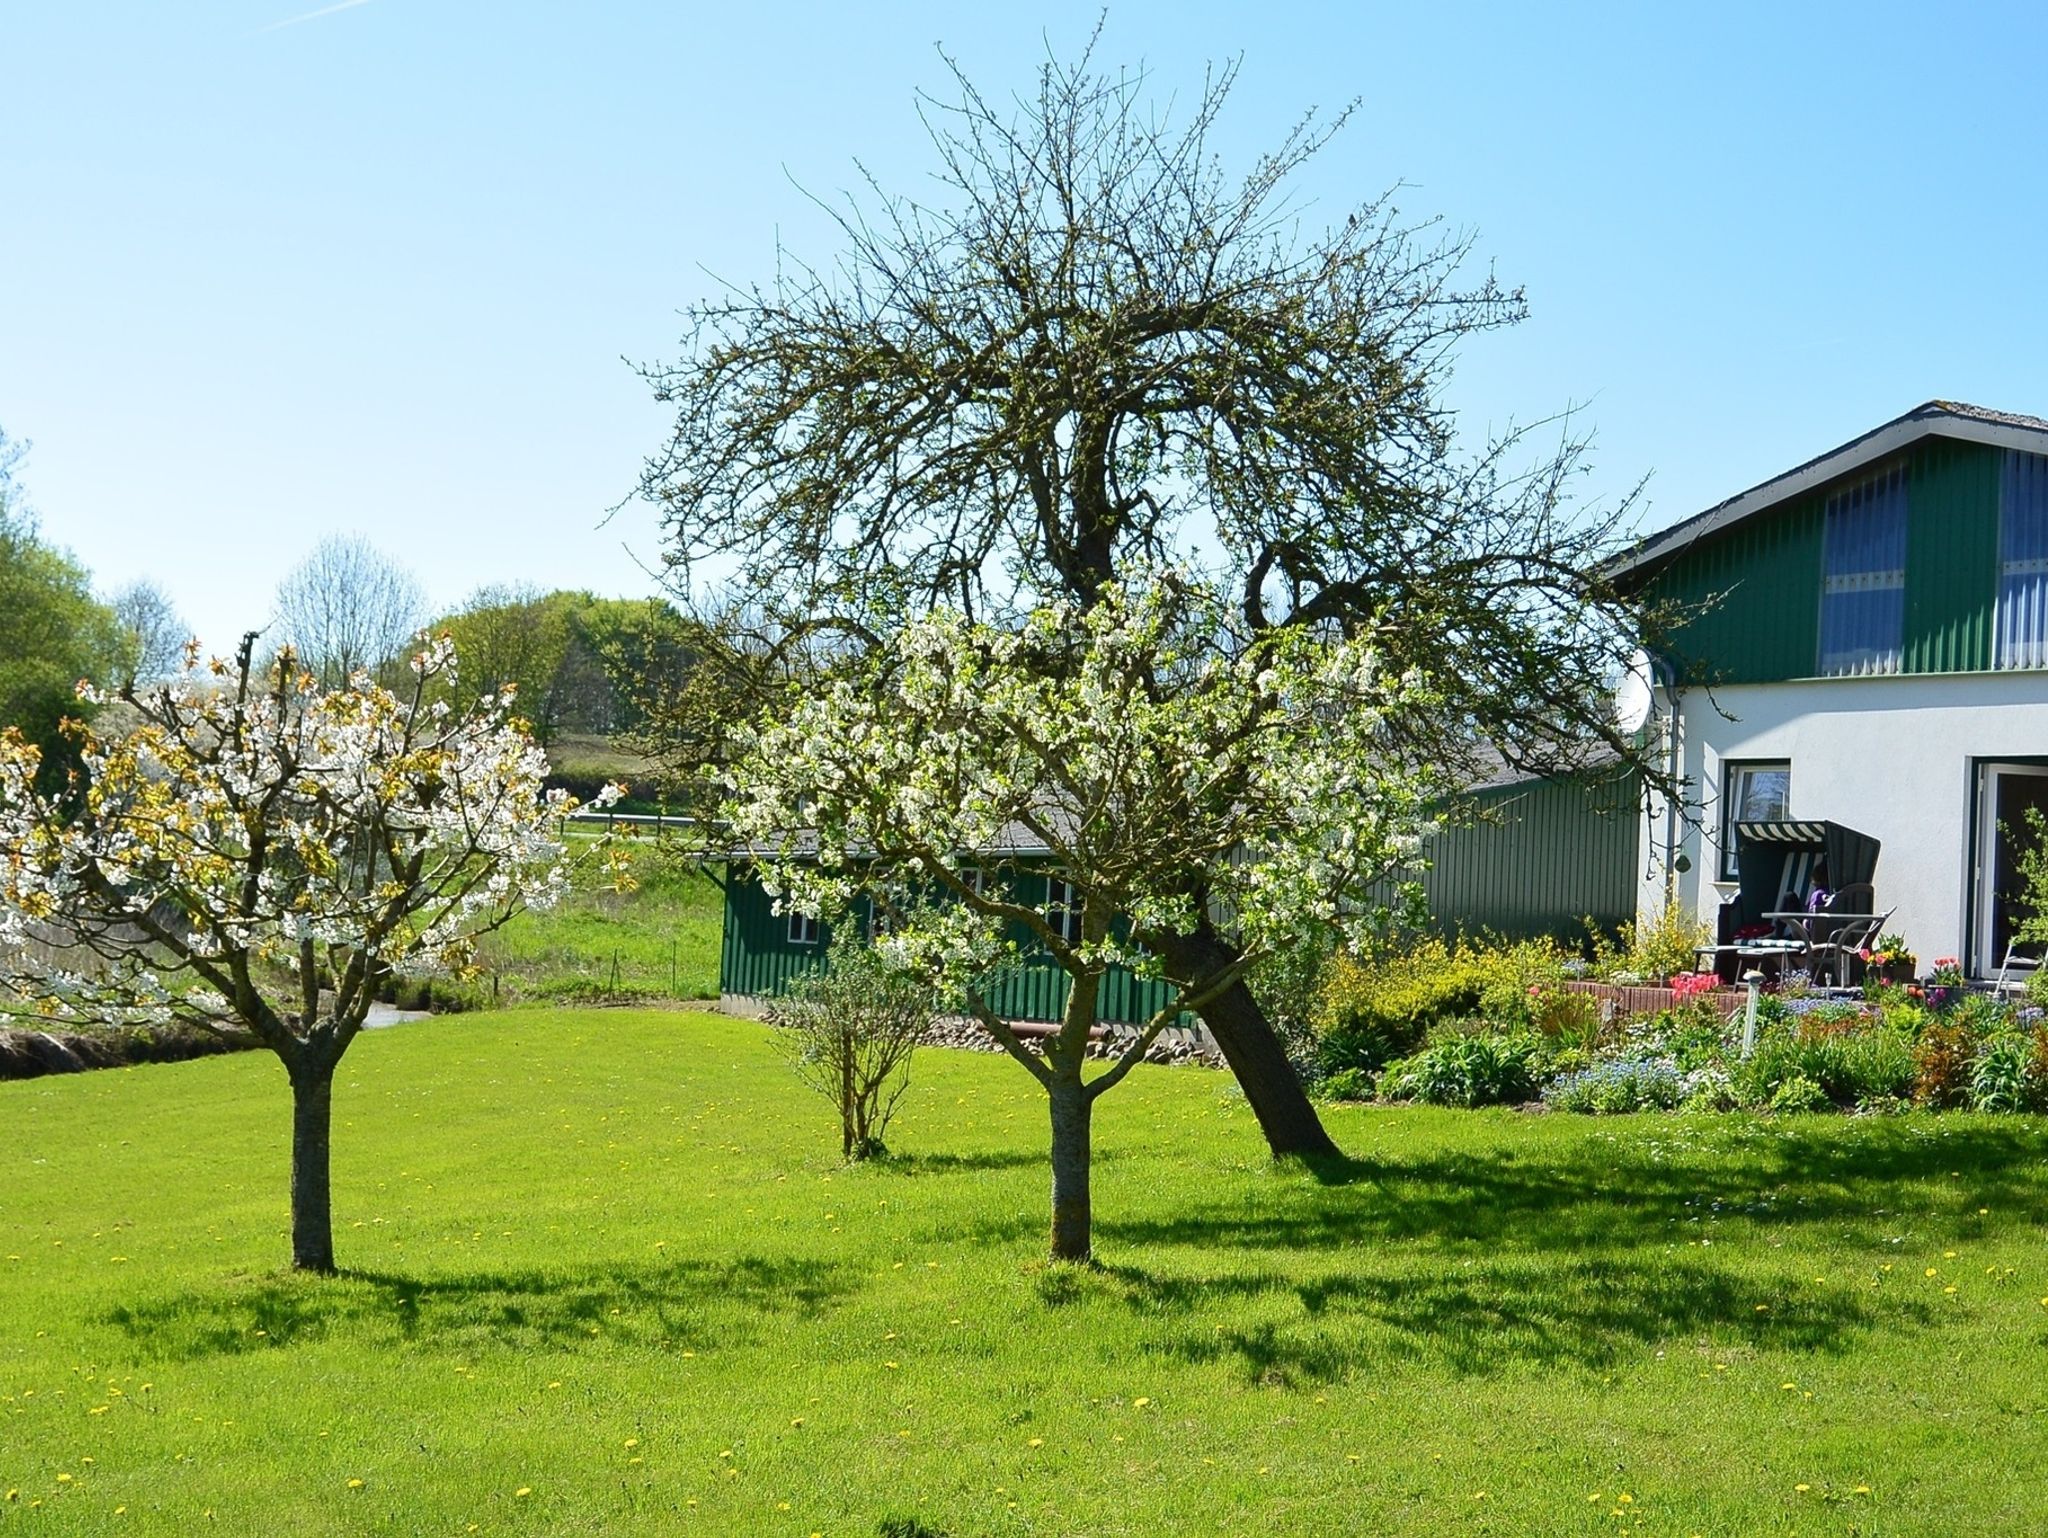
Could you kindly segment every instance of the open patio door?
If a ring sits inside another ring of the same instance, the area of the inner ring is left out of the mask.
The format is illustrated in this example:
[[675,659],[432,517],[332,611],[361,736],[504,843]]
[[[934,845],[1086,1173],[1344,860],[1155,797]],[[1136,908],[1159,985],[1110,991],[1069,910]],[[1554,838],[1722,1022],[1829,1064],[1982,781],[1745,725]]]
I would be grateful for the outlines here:
[[2016,903],[2022,892],[2017,859],[2030,837],[2028,813],[2032,809],[2048,817],[2048,765],[1991,762],[1980,764],[1978,839],[1975,867],[1973,974],[1979,977],[1997,976],[2021,913]]

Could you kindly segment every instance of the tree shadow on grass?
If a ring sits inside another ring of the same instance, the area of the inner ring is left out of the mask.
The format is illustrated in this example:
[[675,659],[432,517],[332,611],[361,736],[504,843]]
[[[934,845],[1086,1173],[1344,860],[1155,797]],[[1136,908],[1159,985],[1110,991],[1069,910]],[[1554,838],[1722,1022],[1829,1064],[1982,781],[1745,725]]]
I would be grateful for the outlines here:
[[1837,1119],[1791,1129],[1750,1125],[1698,1135],[1699,1123],[1671,1122],[1674,1136],[1619,1136],[1598,1141],[1392,1156],[1383,1160],[1329,1159],[1280,1166],[1305,1169],[1312,1182],[1277,1183],[1256,1207],[1191,1205],[1163,1217],[1099,1221],[1097,1233],[1130,1244],[1317,1249],[1383,1241],[1479,1242],[1525,1251],[1573,1254],[1710,1236],[1720,1224],[1829,1225],[1850,1238],[1880,1241],[1927,1214],[1965,1219],[1986,1207],[1993,1223],[2018,1221],[2048,1198],[2047,1138],[2033,1122],[1938,1124],[1927,1117],[1847,1126]]
[[[1149,1216],[1110,1216],[1096,1223],[1098,1240],[1152,1262],[1105,1266],[1044,1301],[1065,1306],[1100,1288],[1147,1320],[1146,1349],[1194,1362],[1235,1359],[1253,1381],[1331,1380],[1386,1361],[1426,1362],[1466,1375],[1530,1366],[1612,1367],[1659,1348],[1721,1347],[1836,1353],[1875,1333],[1934,1329],[1940,1315],[1877,1262],[1964,1234],[2021,1227],[2048,1196],[2039,1124],[1910,1118],[1882,1124],[1644,1123],[1570,1142],[1522,1142],[1488,1151],[1397,1150],[1382,1160],[1321,1160],[1229,1204],[1190,1204]],[[1803,1230],[1869,1255],[1870,1269],[1824,1281],[1776,1247]]]
[[1102,1268],[1135,1313],[1172,1324],[1149,1333],[1144,1350],[1187,1362],[1237,1361],[1249,1381],[1266,1383],[1329,1382],[1392,1363],[1420,1364],[1478,1377],[1520,1367],[1603,1369],[1642,1360],[1651,1349],[1768,1350],[1837,1353],[1875,1332],[1925,1328],[1936,1317],[1927,1302],[1848,1283],[1819,1284],[1784,1271],[1758,1276],[1683,1256],[1643,1262],[1594,1257],[1500,1260],[1426,1275],[1409,1268],[1290,1277],[1263,1271],[1193,1279],[1125,1265]]
[[153,1354],[176,1360],[240,1354],[348,1335],[374,1347],[410,1344],[477,1351],[588,1348],[611,1345],[682,1350],[739,1345],[758,1336],[765,1322],[780,1316],[816,1317],[855,1290],[857,1279],[841,1264],[798,1258],[743,1257],[719,1262],[685,1260],[649,1265],[520,1270],[419,1277],[376,1271],[347,1271],[330,1278],[287,1275],[248,1278],[111,1310],[105,1319]]

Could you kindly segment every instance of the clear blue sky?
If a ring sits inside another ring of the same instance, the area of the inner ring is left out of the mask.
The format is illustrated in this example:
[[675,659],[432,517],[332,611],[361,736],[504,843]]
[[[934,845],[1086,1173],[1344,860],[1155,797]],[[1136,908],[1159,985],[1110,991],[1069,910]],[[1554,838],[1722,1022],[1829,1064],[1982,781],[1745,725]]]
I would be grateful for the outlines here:
[[[990,89],[1028,88],[1034,60],[1084,38],[1095,7],[543,5],[411,0],[297,1],[0,3],[0,427],[36,443],[25,476],[46,524],[110,588],[144,575],[164,583],[212,648],[265,619],[275,581],[328,531],[356,531],[404,559],[442,605],[489,581],[643,593],[658,543],[640,505],[598,527],[663,429],[663,414],[621,360],[671,356],[681,307],[719,277],[764,275],[778,231],[796,250],[829,257],[833,242],[792,181],[826,193],[851,185],[856,154],[891,185],[913,187],[931,163],[912,106],[917,87],[942,88],[941,41]],[[1531,293],[1534,319],[1468,350],[1452,393],[1474,430],[1580,403],[1600,440],[1590,491],[1614,496],[1648,474],[1651,525],[1684,516],[1933,396],[2048,414],[2048,171],[2040,103],[2048,8],[1887,6],[1121,5],[1111,11],[1102,57],[1148,63],[1162,91],[1195,88],[1205,62],[1244,55],[1225,143],[1243,157],[1275,140],[1300,108],[1362,98],[1360,117],[1314,170],[1312,219],[1401,181],[1403,208],[1477,230],[1482,257]]]

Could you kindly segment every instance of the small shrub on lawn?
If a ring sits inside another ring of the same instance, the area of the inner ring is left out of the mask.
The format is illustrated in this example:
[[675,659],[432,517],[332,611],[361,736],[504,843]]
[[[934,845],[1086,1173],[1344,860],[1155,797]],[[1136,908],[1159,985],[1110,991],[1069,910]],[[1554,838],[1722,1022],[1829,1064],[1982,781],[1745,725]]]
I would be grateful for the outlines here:
[[856,926],[847,924],[830,947],[827,970],[799,979],[769,1017],[787,1030],[780,1043],[800,1079],[834,1104],[840,1118],[843,1156],[851,1162],[887,1153],[883,1135],[908,1084],[912,1052],[929,1034],[937,1013],[931,982],[891,969],[879,951],[855,938]]

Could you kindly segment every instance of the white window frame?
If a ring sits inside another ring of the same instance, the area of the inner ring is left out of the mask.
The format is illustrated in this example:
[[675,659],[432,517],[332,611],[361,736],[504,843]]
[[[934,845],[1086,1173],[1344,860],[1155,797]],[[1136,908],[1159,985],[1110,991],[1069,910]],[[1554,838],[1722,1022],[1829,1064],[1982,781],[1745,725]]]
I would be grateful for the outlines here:
[[1044,913],[1050,928],[1068,944],[1080,944],[1082,937],[1082,906],[1079,893],[1073,882],[1056,877],[1048,877],[1048,887]]
[[811,946],[821,942],[821,926],[818,917],[792,910],[788,914],[787,936],[790,944]]
[[1790,818],[1791,759],[1723,759],[1721,763],[1721,807],[1718,862],[1719,880],[1725,882],[1737,880],[1735,826],[1738,821],[1774,820],[1742,815],[1746,789],[1741,782],[1750,775],[1769,772],[1782,772],[1785,777],[1785,793],[1779,819]]

